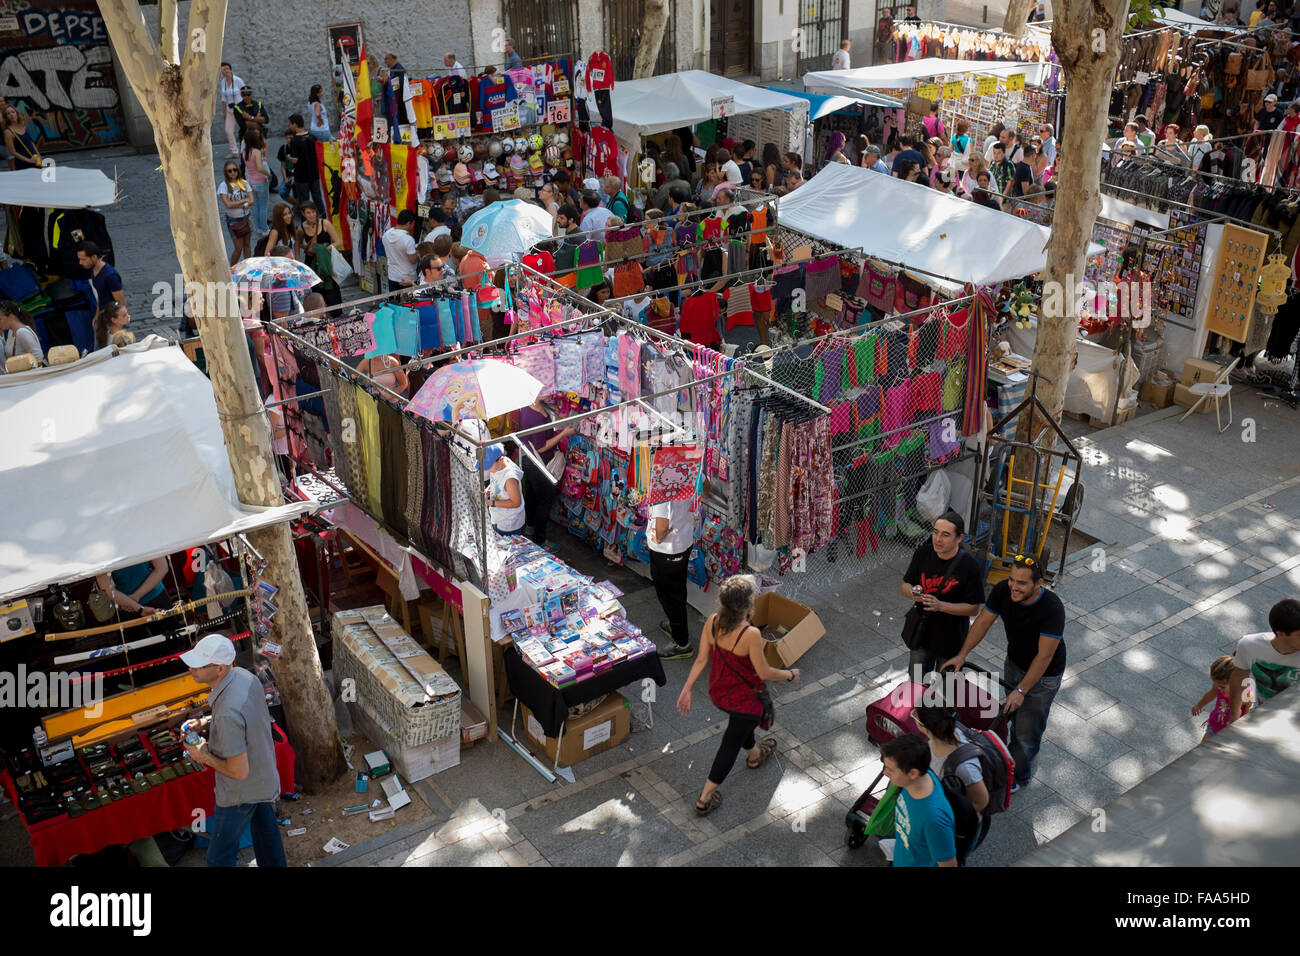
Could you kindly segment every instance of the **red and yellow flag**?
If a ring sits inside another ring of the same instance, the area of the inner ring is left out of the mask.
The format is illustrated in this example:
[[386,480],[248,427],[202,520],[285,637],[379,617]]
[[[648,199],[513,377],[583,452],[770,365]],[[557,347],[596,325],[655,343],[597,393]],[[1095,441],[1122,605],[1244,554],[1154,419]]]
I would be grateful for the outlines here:
[[363,43],[359,55],[359,64],[356,85],[356,134],[359,149],[365,149],[371,141],[374,113],[374,109],[366,50]]
[[418,187],[418,148],[403,144],[387,144],[382,147],[389,169],[390,198],[395,213],[405,209],[415,211],[417,207]]
[[318,167],[321,176],[322,190],[326,205],[325,215],[330,219],[339,235],[345,249],[351,247],[350,236],[346,211],[347,197],[342,175],[343,157],[339,142],[317,142]]

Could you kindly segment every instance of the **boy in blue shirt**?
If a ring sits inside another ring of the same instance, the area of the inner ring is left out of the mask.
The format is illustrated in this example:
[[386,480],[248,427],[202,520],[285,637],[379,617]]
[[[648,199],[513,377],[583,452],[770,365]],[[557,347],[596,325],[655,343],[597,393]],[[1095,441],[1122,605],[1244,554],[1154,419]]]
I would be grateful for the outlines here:
[[893,860],[895,867],[957,867],[954,819],[952,811],[938,778],[930,769],[931,753],[928,745],[920,736],[909,734],[888,741],[881,748],[885,774],[890,783],[900,788],[895,810],[895,842]]

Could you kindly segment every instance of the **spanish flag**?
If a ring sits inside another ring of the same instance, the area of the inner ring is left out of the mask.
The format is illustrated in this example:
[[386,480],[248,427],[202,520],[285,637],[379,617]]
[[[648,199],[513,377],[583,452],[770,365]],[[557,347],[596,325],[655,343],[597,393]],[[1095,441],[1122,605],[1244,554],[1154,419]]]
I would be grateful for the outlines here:
[[385,144],[382,149],[389,168],[390,197],[395,213],[404,210],[415,211],[417,207],[418,187],[418,148],[403,144]]
[[342,179],[342,167],[343,157],[340,142],[317,142],[317,152],[318,168],[320,172],[323,194],[327,207],[324,213],[333,224],[341,239],[345,249],[351,246],[348,222],[346,189]]
[[356,102],[356,133],[358,149],[363,150],[370,144],[373,124],[374,111],[368,65],[364,43],[360,49],[355,98]]

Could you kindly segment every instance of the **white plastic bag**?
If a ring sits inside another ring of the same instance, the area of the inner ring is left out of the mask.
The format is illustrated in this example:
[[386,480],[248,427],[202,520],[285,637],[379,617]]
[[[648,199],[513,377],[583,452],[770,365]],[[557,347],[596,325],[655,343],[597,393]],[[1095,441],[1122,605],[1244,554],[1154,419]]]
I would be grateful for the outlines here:
[[[205,597],[211,597],[234,590],[233,581],[220,565],[213,561],[209,561],[204,568],[204,575]],[[224,612],[222,602],[209,602],[206,606],[206,611],[210,619],[218,617]]]
[[917,512],[926,522],[932,522],[942,515],[948,508],[951,494],[951,486],[945,471],[939,470],[931,473],[924,483],[917,497]]

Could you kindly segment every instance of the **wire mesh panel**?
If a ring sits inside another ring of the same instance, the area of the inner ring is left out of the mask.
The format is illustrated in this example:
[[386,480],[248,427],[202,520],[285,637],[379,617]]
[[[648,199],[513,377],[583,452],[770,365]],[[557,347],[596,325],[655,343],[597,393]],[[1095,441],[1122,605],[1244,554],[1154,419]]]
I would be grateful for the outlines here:
[[[773,382],[825,408],[811,410],[776,386],[759,387],[753,404],[758,438],[750,452],[759,455],[759,473],[774,475],[778,503],[795,487],[805,466],[797,440],[786,452],[799,427],[813,415],[825,424],[832,487],[827,502],[809,499],[812,508],[829,507],[829,521],[810,547],[789,532],[778,513],[769,517],[760,505],[756,520],[764,548],[776,550],[773,571],[784,575],[783,587],[797,593],[834,587],[876,566],[905,564],[914,548],[929,537],[932,520],[948,506],[953,496],[950,480],[935,473],[969,455],[963,444],[967,386],[968,319],[941,306],[910,321],[885,321],[811,345],[780,350],[759,370]],[[798,525],[804,505],[796,492],[790,498],[791,521]],[[958,511],[966,511],[969,501],[957,501]],[[771,551],[758,550],[760,565]]]

